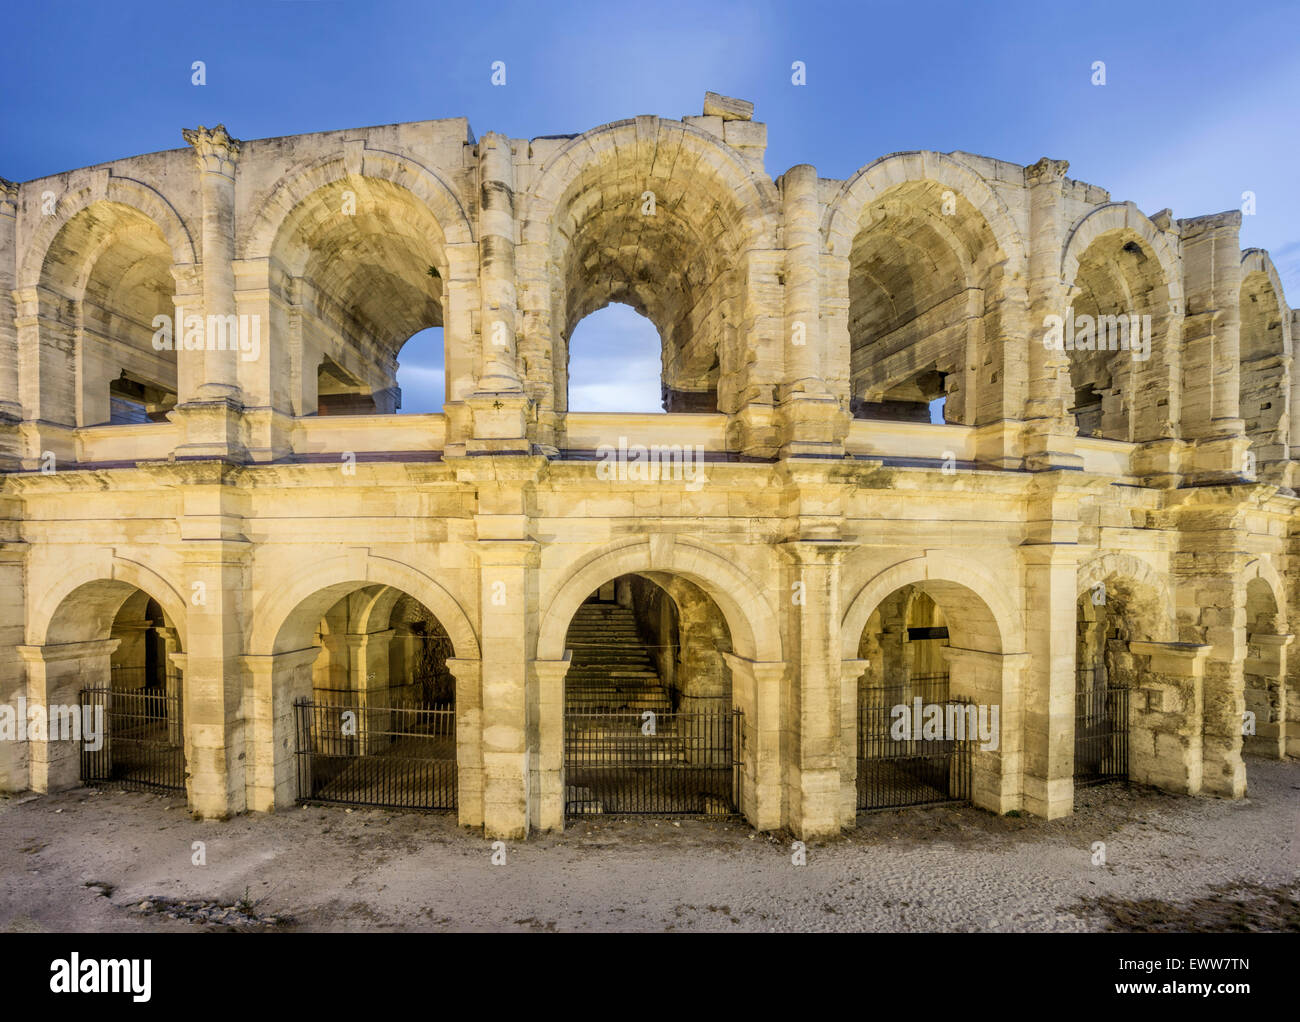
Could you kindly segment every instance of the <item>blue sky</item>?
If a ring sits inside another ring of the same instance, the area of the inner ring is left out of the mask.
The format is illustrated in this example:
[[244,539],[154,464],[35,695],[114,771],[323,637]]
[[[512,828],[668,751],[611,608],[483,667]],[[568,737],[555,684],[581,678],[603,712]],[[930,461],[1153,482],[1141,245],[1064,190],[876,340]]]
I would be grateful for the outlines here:
[[[770,132],[766,167],[774,177],[795,163],[811,162],[826,177],[844,177],[881,154],[908,149],[965,150],[1027,164],[1045,155],[1070,160],[1070,172],[1151,213],[1168,206],[1181,218],[1240,207],[1243,190],[1257,194],[1257,213],[1244,219],[1241,244],[1271,250],[1293,306],[1300,300],[1300,7],[1290,2],[1212,3],[816,3],[402,3],[308,0],[223,4],[137,2],[72,4],[56,2],[8,7],[6,54],[0,72],[0,176],[20,181],[125,156],[181,146],[180,129],[223,121],[237,137],[253,138],[438,117],[467,116],[476,134],[495,129],[517,137],[573,132],[637,114],[698,114],[706,89],[750,99]],[[631,378],[658,361],[657,343],[629,311],[617,309],[581,325],[575,335],[575,387],[588,387],[579,408],[610,401],[610,377],[586,377],[586,371],[612,373],[624,407],[658,394],[658,382]],[[403,352],[404,410],[419,410],[439,400],[437,356],[415,343]],[[492,87],[489,68],[496,59],[507,62],[507,86]],[[189,84],[193,60],[207,62],[207,85]],[[1091,64],[1106,61],[1107,85],[1091,85]],[[807,85],[791,85],[790,64],[806,63]]]

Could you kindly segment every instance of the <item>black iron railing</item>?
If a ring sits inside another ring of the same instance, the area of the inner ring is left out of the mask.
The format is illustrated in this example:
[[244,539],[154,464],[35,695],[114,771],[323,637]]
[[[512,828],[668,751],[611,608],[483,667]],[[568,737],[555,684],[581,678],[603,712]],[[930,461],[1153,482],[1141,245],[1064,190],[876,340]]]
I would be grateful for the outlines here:
[[596,813],[640,815],[731,816],[739,813],[741,805],[741,765],[740,760],[742,713],[737,710],[710,712],[566,712],[564,754],[566,815],[582,815]]
[[[178,682],[167,689],[117,687],[127,682],[128,674],[113,672],[113,687],[86,688],[79,693],[83,730],[80,752],[81,780],[87,784],[110,784],[146,790],[185,791],[185,770],[182,708]],[[84,725],[89,720],[94,730],[101,732],[96,740],[89,740]]]
[[1101,672],[1093,668],[1080,668],[1077,674],[1075,714],[1075,739],[1074,782],[1076,787],[1127,779],[1129,770],[1129,689],[1108,685]]
[[[948,674],[913,676],[904,682],[864,687],[859,692],[857,782],[857,810],[862,811],[968,802],[972,793],[972,748],[978,737],[976,706],[967,700],[949,698]],[[937,707],[939,727],[925,728],[927,712],[935,719],[930,707]],[[897,711],[906,706],[906,717]]]
[[451,810],[457,807],[456,730],[455,710],[363,705],[349,704],[301,700],[295,704],[295,716],[298,801],[431,810]]

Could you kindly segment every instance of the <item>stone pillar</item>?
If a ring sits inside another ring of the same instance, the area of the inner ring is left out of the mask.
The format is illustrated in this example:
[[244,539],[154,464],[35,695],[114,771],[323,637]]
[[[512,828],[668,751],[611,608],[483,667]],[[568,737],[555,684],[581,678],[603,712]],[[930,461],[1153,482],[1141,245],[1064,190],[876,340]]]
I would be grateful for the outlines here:
[[1043,487],[1030,505],[1029,535],[1021,550],[1025,573],[1025,589],[1020,603],[1026,624],[1026,645],[1030,657],[1023,671],[1023,770],[1024,810],[1049,820],[1072,814],[1074,802],[1074,739],[1078,547],[1077,496],[1062,491],[1046,476]]
[[840,799],[841,817],[846,826],[856,820],[857,808],[857,767],[859,756],[859,706],[861,702],[859,691],[859,681],[870,665],[869,661],[864,659],[843,659],[841,663],[841,704],[840,727],[841,734],[840,781]]
[[1129,775],[1132,780],[1177,793],[1194,795],[1201,792],[1203,777],[1203,687],[1205,662],[1211,647],[1207,645],[1131,641],[1128,648],[1135,657],[1149,657],[1145,669],[1139,660],[1135,674],[1142,684],[1130,691]]
[[39,708],[47,723],[44,735],[27,741],[30,788],[35,792],[46,793],[78,786],[80,782],[80,743],[63,735],[62,725],[59,737],[54,736],[53,718],[66,721],[68,708],[76,708],[79,716],[79,694],[82,687],[108,687],[112,654],[119,642],[111,638],[78,642],[36,646],[23,645],[15,648],[27,667],[28,683],[25,710]]
[[529,631],[534,615],[529,610],[535,598],[531,592],[538,548],[536,543],[521,539],[481,539],[478,544],[481,588],[483,805],[485,837],[521,839],[527,836],[531,820],[538,820],[539,807],[529,804],[533,783],[530,771],[528,657]]
[[19,388],[18,359],[18,336],[15,324],[16,308],[13,298],[16,281],[17,252],[16,229],[18,185],[0,177],[0,470],[19,468],[21,464],[22,450],[21,437],[17,428],[23,417]]
[[249,677],[249,701],[245,712],[246,806],[251,811],[265,812],[293,806],[298,793],[296,752],[297,740],[294,702],[311,697],[313,664],[321,652],[321,646],[310,647],[283,653],[245,656],[240,659]]
[[741,810],[753,828],[763,831],[778,830],[783,824],[784,788],[782,754],[783,736],[782,709],[782,694],[788,670],[786,663],[755,662],[731,653],[723,653],[732,676],[734,706],[742,712],[742,773]]
[[77,313],[68,311],[61,296],[43,287],[14,290],[15,313],[14,324],[17,334],[19,369],[19,389],[23,420],[21,427],[23,467],[30,470],[42,468],[46,452],[54,456],[56,468],[77,460],[76,425],[77,395],[75,365],[76,326],[66,318]]
[[1230,490],[1221,490],[1222,501],[1203,500],[1184,508],[1179,518],[1180,548],[1173,559],[1177,584],[1178,639],[1209,648],[1199,669],[1203,678],[1203,770],[1205,794],[1232,798],[1245,795],[1246,775],[1242,758],[1245,699],[1244,671],[1246,656],[1246,572],[1253,555],[1243,548],[1249,543],[1235,524],[1240,511]]
[[[390,731],[393,723],[391,713],[387,712],[392,705],[389,663],[389,647],[396,630],[386,630],[363,634],[351,633],[346,636],[350,688],[357,692],[364,724],[359,733],[359,755],[368,755],[376,745],[376,736]],[[377,747],[386,743],[386,736]]]
[[[192,517],[201,505],[212,514],[219,508],[220,494],[205,492],[218,488],[191,484],[186,493],[186,517],[183,521],[186,589],[191,595],[186,632],[189,644],[183,708],[187,734],[186,747],[191,810],[202,817],[221,818],[245,810],[245,750],[242,664],[245,616],[243,612],[247,551],[242,544],[216,538],[187,537],[185,532],[206,532],[205,524],[195,523]],[[214,513],[213,520],[234,526],[233,522]]]
[[1028,398],[1025,412],[1024,455],[1027,468],[1036,471],[1058,468],[1079,468],[1082,460],[1074,451],[1075,425],[1068,414],[1073,398],[1070,388],[1068,355],[1065,351],[1043,346],[1047,315],[1065,316],[1068,303],[1066,287],[1060,278],[1060,263],[1065,244],[1066,220],[1061,192],[1068,162],[1044,158],[1025,170],[1025,183],[1029,191],[1029,315],[1026,342],[1028,349]]
[[1228,481],[1243,476],[1249,441],[1239,414],[1240,382],[1240,211],[1229,212],[1180,221],[1186,307],[1183,328],[1181,436],[1193,444],[1184,454],[1183,484]]
[[471,452],[529,453],[529,443],[526,434],[528,403],[518,372],[516,353],[517,299],[515,272],[515,248],[517,232],[514,204],[514,166],[510,139],[496,133],[488,133],[479,142],[480,226],[480,371],[475,394],[467,399],[473,415],[473,435],[466,445]]
[[801,585],[803,601],[792,608],[798,645],[797,669],[787,695],[791,737],[785,766],[790,829],[802,839],[837,834],[846,823],[842,813],[841,788],[842,727],[840,623],[841,617],[839,582],[841,562],[850,545],[838,542],[801,540],[784,543],[782,547],[793,563],[793,579]]
[[782,456],[842,456],[849,419],[822,380],[821,353],[824,348],[820,298],[821,206],[818,195],[819,180],[814,166],[798,164],[781,177],[785,224],[785,326],[783,382],[780,389],[782,427]]
[[166,704],[168,716],[168,733],[169,741],[176,745],[183,745],[184,739],[182,706],[183,698],[183,679],[185,667],[185,655],[181,650],[178,629],[171,627],[155,627],[163,641],[164,649],[164,692],[169,698]]
[[[231,316],[237,313],[234,292],[235,174],[242,144],[227,133],[223,124],[209,130],[204,127],[183,131],[184,138],[194,149],[199,172],[202,207],[202,260],[203,312],[208,316]],[[237,403],[240,396],[238,377],[238,353],[209,347],[205,349],[203,378],[196,389],[199,400],[228,400]]]
[[484,823],[482,737],[483,725],[481,675],[481,661],[459,658],[448,658],[445,664],[455,679],[455,701],[458,823],[466,827],[481,827]]
[[193,316],[205,315],[203,357],[188,356],[195,364],[177,377],[194,390],[178,393],[177,414],[184,427],[185,439],[177,453],[185,457],[244,457],[238,414],[242,399],[239,381],[238,329],[233,339],[234,350],[230,350],[231,337],[226,317],[237,317],[233,265],[235,228],[235,171],[241,146],[220,124],[211,130],[202,126],[182,132],[185,139],[195,150],[202,204],[202,309],[179,308],[175,331],[179,348]]
[[[976,705],[978,723],[990,726],[989,738],[967,731],[972,757],[972,800],[975,805],[1001,815],[1022,808],[1025,758],[1025,719],[1022,677],[1030,664],[1029,653],[1006,654],[946,646],[942,652],[950,670],[950,697],[968,699]],[[993,715],[996,708],[996,728]]]
[[1287,648],[1295,638],[1293,634],[1255,634],[1247,635],[1244,696],[1246,711],[1254,714],[1254,734],[1244,734],[1243,751],[1273,759],[1283,759],[1287,754],[1286,702]]
[[561,831],[565,825],[566,781],[564,770],[564,679],[571,664],[571,653],[567,650],[563,659],[552,661],[533,660],[530,664],[530,685],[535,695],[535,722],[530,721],[531,746],[537,750],[537,764],[533,776],[533,789],[531,796],[534,807],[532,826],[541,831]]

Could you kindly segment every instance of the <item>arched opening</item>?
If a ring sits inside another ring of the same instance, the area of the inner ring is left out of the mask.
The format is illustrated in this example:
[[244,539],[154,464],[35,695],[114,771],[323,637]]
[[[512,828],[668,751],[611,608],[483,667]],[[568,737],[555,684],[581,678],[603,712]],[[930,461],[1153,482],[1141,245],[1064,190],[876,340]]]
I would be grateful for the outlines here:
[[401,400],[399,411],[409,414],[442,413],[446,399],[444,332],[442,327],[431,327],[416,333],[403,345],[399,353],[399,366],[397,374],[397,383]]
[[929,582],[904,585],[886,596],[870,614],[858,642],[858,658],[867,664],[857,684],[857,807],[858,811],[967,802],[974,798],[974,749],[979,742],[997,749],[1002,681],[987,674],[987,666],[955,661],[961,665],[954,685],[949,651],[953,644],[948,613],[970,620],[963,640],[979,643],[970,650],[989,645],[991,620],[976,622],[979,612],[970,612],[976,596],[955,583]]
[[[1075,699],[1074,782],[1076,790],[1102,783],[1127,780],[1141,767],[1138,762],[1156,753],[1156,738],[1146,743],[1148,719],[1144,708],[1134,707],[1134,690],[1157,686],[1150,644],[1168,637],[1160,594],[1146,585],[1113,572],[1081,591],[1076,604],[1076,676]],[[1199,726],[1194,740],[1199,742]]]
[[1105,232],[1092,241],[1079,259],[1074,296],[1062,328],[1073,391],[1072,411],[1080,435],[1132,442],[1172,435],[1172,408],[1167,384],[1161,393],[1157,368],[1164,360],[1161,338],[1169,306],[1169,293],[1157,256],[1136,231],[1126,228]]
[[[614,126],[551,164],[566,180],[546,178],[537,185],[524,239],[537,242],[554,274],[550,295],[520,296],[525,313],[543,318],[545,350],[520,345],[543,430],[553,422],[558,446],[565,447],[564,415],[570,408],[569,370],[575,328],[588,316],[612,304],[624,304],[650,321],[661,339],[658,378],[665,412],[735,412],[743,402],[753,333],[746,322],[747,282],[754,232],[771,229],[772,222],[755,209],[762,195],[728,150],[679,125],[658,121]],[[541,258],[532,270],[545,272]]]
[[1283,331],[1283,307],[1268,275],[1262,271],[1256,270],[1245,274],[1240,293],[1240,414],[1244,422],[1256,471],[1289,458],[1289,377]]
[[276,804],[287,802],[285,786],[292,780],[297,801],[423,809],[455,809],[458,805],[456,684],[447,662],[453,657],[452,640],[433,612],[412,596],[392,586],[343,583],[317,592],[299,604],[279,631],[271,665],[275,705],[294,715],[296,775],[288,776],[285,762],[276,764]]
[[[172,253],[160,228],[147,215],[125,204],[105,200],[93,203],[64,223],[48,250],[41,272],[41,371],[32,374],[41,388],[38,418],[84,426],[162,421],[177,401],[178,369]],[[67,353],[74,352],[71,365]]]
[[642,413],[664,411],[667,397],[661,386],[662,341],[653,323],[630,307],[620,303],[612,303],[588,315],[573,330],[568,343],[568,406],[571,411]]
[[1246,582],[1246,658],[1244,666],[1244,688],[1246,717],[1244,751],[1275,759],[1285,756],[1286,730],[1286,658],[1291,636],[1280,634],[1279,608],[1271,586],[1265,579],[1257,576]]
[[[44,706],[49,727],[42,749],[33,752],[33,767],[39,757],[48,785],[57,788],[75,783],[106,784],[160,791],[185,791],[186,785],[181,636],[175,622],[152,596],[123,581],[102,580],[84,584],[65,597],[49,623],[44,644],[28,654],[29,690],[31,700]],[[55,732],[54,715],[74,713],[81,723],[82,738]]]
[[702,589],[680,576],[658,572],[622,575],[601,585],[577,609],[568,626],[566,645],[572,656],[564,687],[564,754],[566,814],[731,815],[740,812],[739,716],[733,709],[731,673],[725,658],[732,648],[730,634],[720,609]]
[[[352,177],[321,186],[299,202],[282,223],[271,249],[271,287],[284,298],[270,307],[275,329],[301,346],[302,394],[292,401],[299,415],[394,413],[404,405],[397,380],[399,352],[407,341],[424,330],[444,326],[444,279],[447,272],[444,234],[431,210],[406,189],[381,178]],[[272,357],[284,359],[284,379],[295,377],[288,353],[272,352]]]
[[[936,181],[916,180],[899,184],[871,202],[862,210],[849,258],[849,321],[852,404],[855,417],[924,422],[974,423],[980,414],[975,391],[979,378],[974,357],[982,336],[998,336],[996,301],[998,288],[991,271],[999,261],[999,246],[986,220],[968,199]],[[987,383],[996,382],[999,367],[992,367]]]

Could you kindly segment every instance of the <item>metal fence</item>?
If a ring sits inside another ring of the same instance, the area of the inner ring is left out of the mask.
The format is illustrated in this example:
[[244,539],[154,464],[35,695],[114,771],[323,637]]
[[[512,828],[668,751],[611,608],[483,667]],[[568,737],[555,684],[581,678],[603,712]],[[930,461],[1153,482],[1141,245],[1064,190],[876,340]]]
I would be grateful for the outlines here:
[[[970,802],[972,789],[972,748],[977,732],[972,729],[975,705],[967,700],[949,698],[949,675],[915,676],[904,682],[859,689],[857,784],[857,809],[861,811]],[[925,738],[922,726],[926,706],[938,706],[943,724],[942,737]],[[897,707],[906,706],[910,717],[916,717],[916,699],[921,701],[922,721],[903,719],[911,728],[898,724]],[[962,738],[952,737],[960,720]]]
[[1074,782],[1076,787],[1127,779],[1129,770],[1129,689],[1108,685],[1101,672],[1094,668],[1083,668],[1078,671],[1076,693]]
[[127,674],[114,672],[113,686],[82,689],[79,700],[83,720],[102,721],[104,731],[96,749],[83,737],[80,747],[80,771],[84,784],[110,784],[145,790],[185,791],[185,772],[182,709],[178,678],[166,688],[118,688],[131,680]]
[[740,758],[742,715],[737,709],[715,712],[588,712],[566,711],[564,752],[566,816],[598,813],[638,815],[729,816],[739,814],[741,803],[741,767]]
[[298,801],[429,810],[454,810],[457,804],[456,726],[454,709],[362,706],[355,701],[351,704],[302,700],[295,704],[296,750]]

